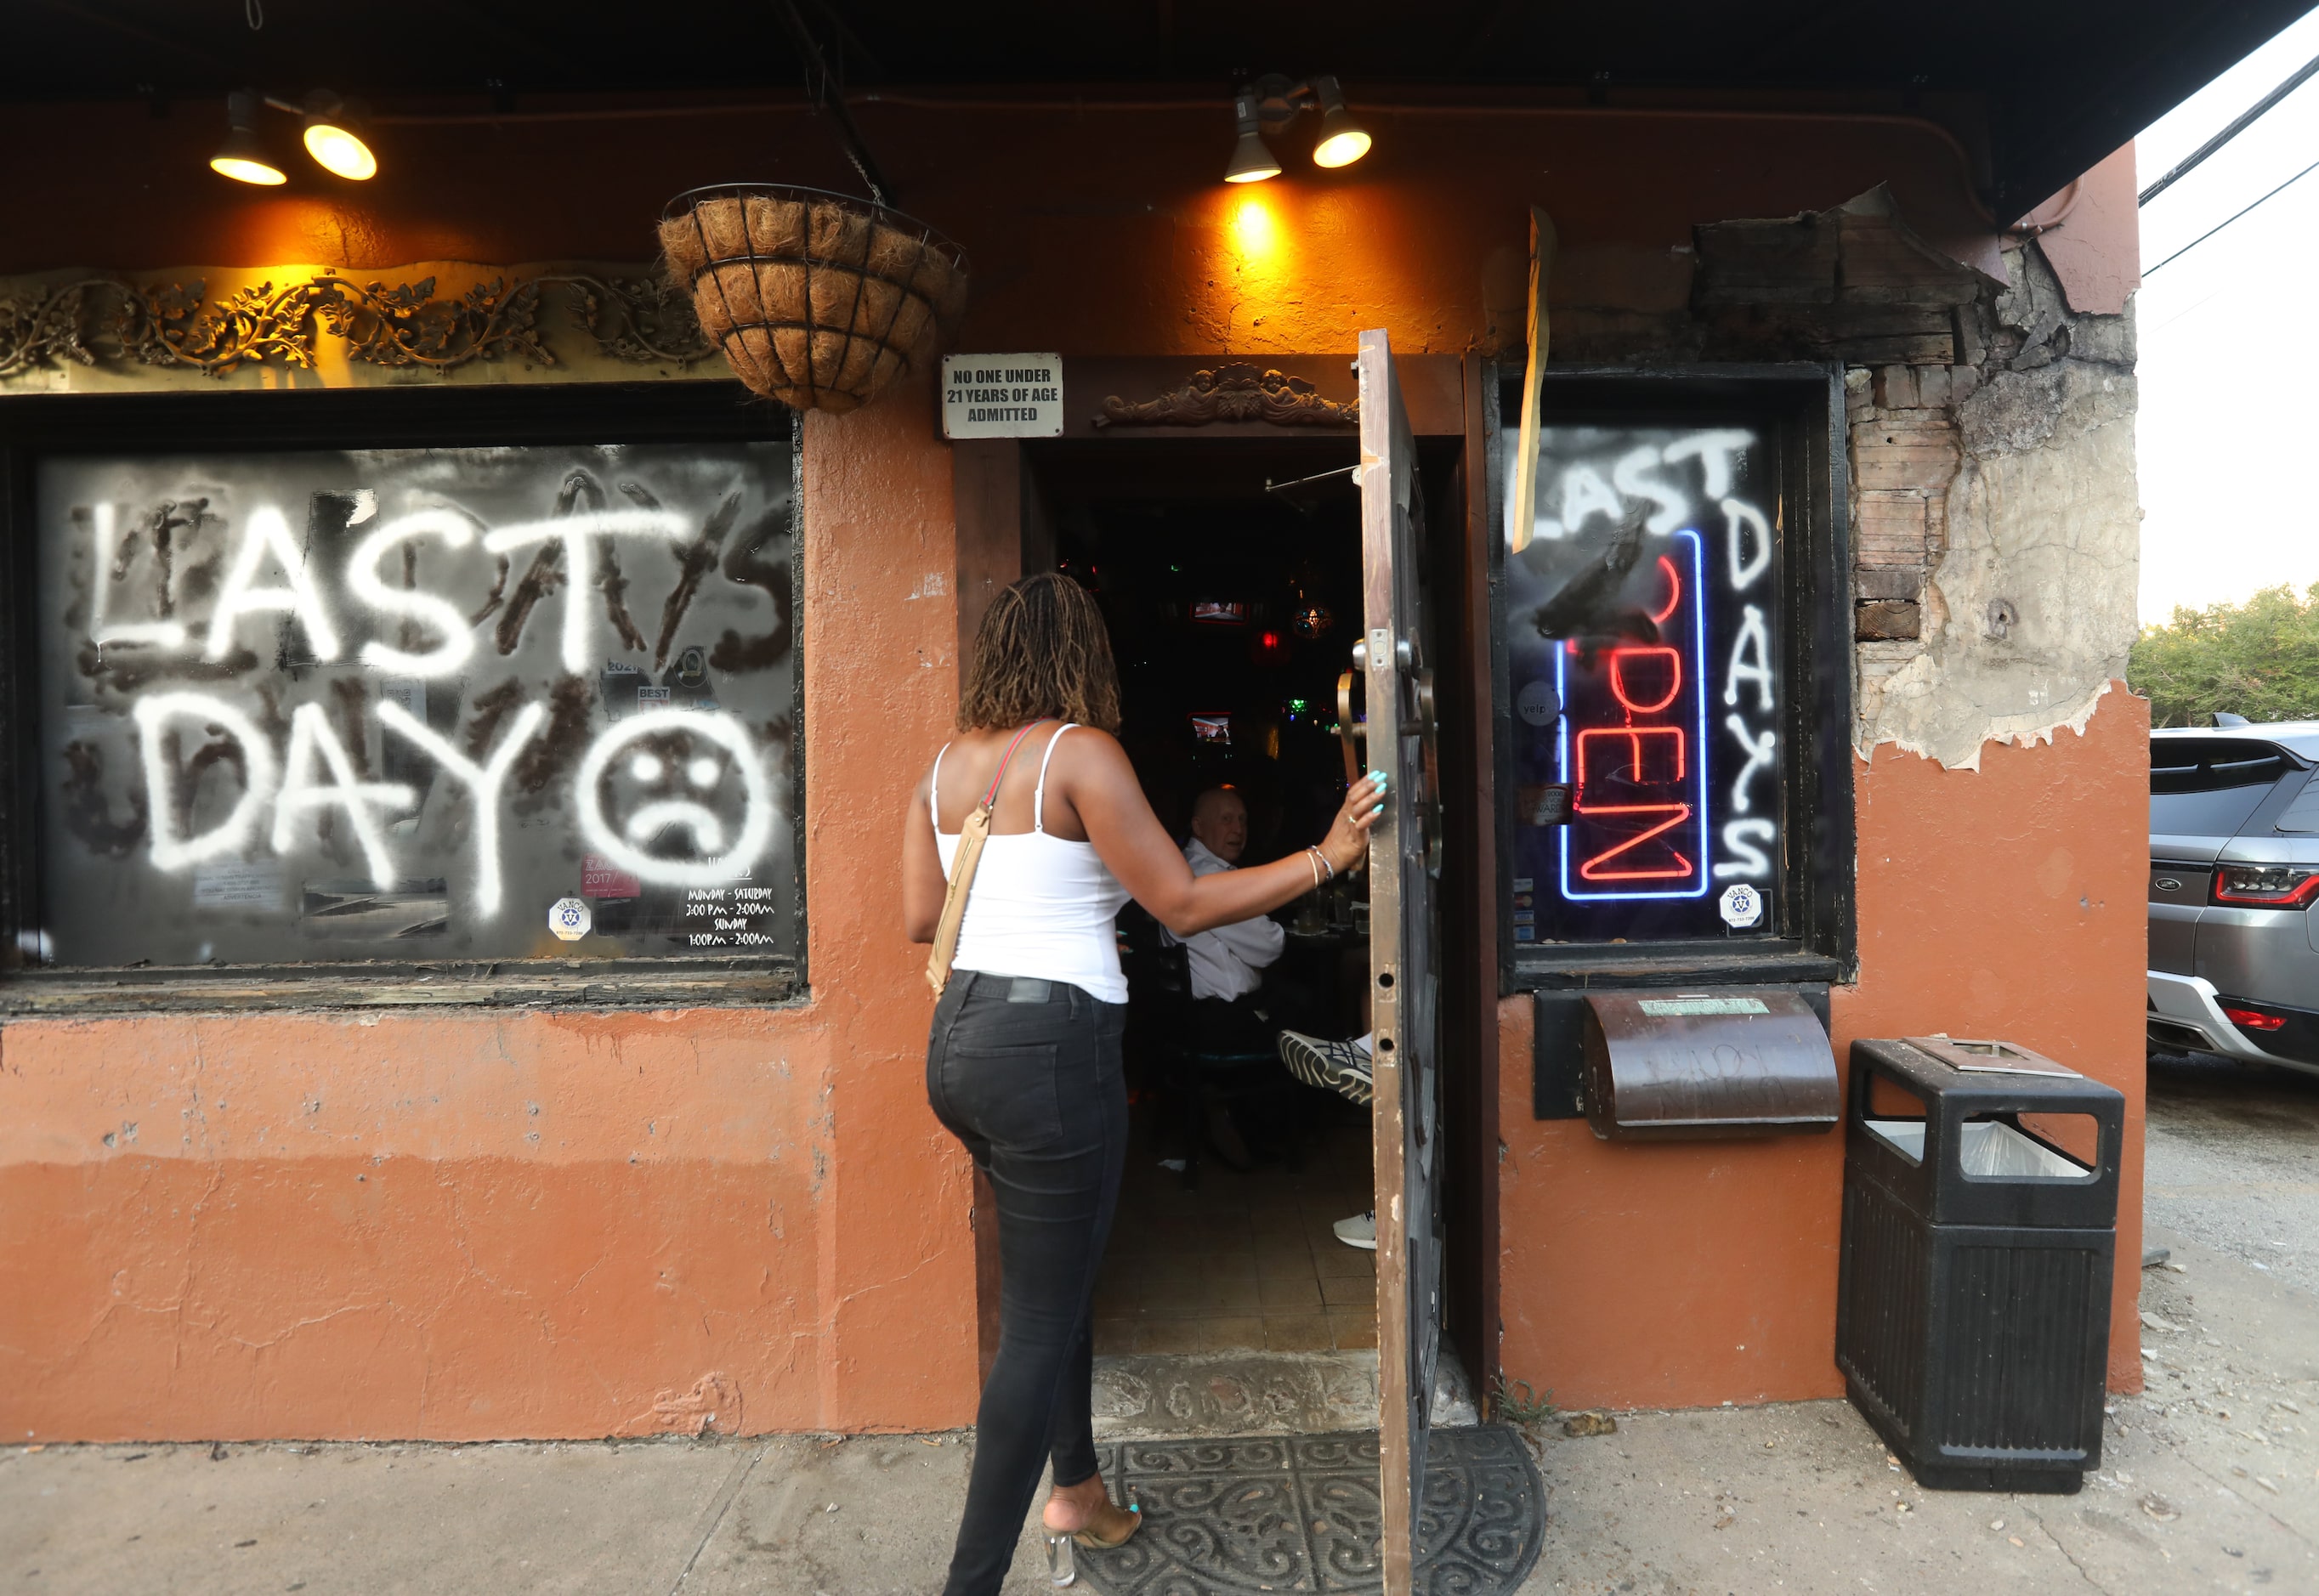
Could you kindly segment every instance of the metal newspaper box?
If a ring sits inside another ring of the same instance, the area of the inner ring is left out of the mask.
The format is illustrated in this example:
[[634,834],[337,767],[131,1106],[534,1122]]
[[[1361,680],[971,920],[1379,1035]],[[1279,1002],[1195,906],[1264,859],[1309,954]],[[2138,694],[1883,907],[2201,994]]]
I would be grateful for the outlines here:
[[1792,988],[1762,987],[1691,992],[1659,990],[1592,992],[1585,994],[1584,1109],[1597,1136],[1609,1140],[1669,1140],[1740,1137],[1826,1132],[1838,1123],[1841,1092],[1827,1030],[1805,998]]

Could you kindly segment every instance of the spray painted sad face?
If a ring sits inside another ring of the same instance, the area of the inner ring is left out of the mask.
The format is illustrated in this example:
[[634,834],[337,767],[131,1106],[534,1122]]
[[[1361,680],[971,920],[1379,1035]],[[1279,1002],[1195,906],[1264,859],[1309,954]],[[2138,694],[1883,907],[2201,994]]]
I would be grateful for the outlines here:
[[576,780],[578,825],[588,847],[646,884],[690,888],[723,885],[737,879],[764,855],[779,817],[775,791],[762,754],[742,724],[732,717],[664,708],[627,717],[598,737],[582,762]]

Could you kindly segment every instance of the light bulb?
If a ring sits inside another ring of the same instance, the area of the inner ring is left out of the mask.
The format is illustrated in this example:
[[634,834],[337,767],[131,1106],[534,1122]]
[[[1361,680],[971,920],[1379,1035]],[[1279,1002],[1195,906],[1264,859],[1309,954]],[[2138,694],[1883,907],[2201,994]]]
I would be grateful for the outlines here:
[[309,152],[321,167],[339,176],[353,180],[365,180],[374,176],[378,168],[377,158],[366,144],[352,131],[329,122],[314,122],[304,130],[304,142]]
[[324,169],[348,180],[366,181],[379,170],[375,155],[361,135],[360,108],[347,104],[328,91],[317,91],[307,98],[303,139],[309,153]]
[[1347,110],[1341,90],[1334,77],[1315,79],[1314,89],[1322,114],[1320,136],[1313,153],[1315,164],[1325,168],[1341,167],[1361,159],[1370,149],[1372,141],[1370,136]]
[[285,174],[269,159],[256,130],[258,104],[255,93],[237,90],[228,95],[229,134],[209,163],[212,170],[233,180],[255,185],[279,185],[286,180]]
[[1224,176],[1225,182],[1237,184],[1261,181],[1278,176],[1281,168],[1264,140],[1259,131],[1258,99],[1253,88],[1242,88],[1235,98],[1236,142]]

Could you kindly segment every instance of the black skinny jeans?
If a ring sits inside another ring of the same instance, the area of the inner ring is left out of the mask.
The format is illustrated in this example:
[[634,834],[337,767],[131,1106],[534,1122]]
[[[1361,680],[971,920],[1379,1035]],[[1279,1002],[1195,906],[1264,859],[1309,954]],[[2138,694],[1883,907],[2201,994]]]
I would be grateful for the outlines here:
[[1007,1571],[1047,1456],[1058,1485],[1076,1484],[1097,1471],[1091,1430],[1091,1302],[1121,1181],[1128,1123],[1121,1052],[1126,1005],[1103,1003],[1069,983],[958,971],[936,1008],[927,1055],[928,1099],[940,1122],[962,1141],[996,1195],[1001,1264],[1001,1332],[997,1353],[981,1396],[968,1498],[943,1596],[996,1596]]

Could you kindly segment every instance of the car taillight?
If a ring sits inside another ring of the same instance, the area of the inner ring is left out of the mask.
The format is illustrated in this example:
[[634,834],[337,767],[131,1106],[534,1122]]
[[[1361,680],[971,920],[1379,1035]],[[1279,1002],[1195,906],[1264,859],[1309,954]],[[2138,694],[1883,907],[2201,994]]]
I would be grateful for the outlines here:
[[2223,1012],[2226,1017],[2242,1029],[2257,1032],[2269,1032],[2278,1031],[2285,1025],[2285,1016],[2265,1014],[2253,1010],[2236,1006],[2224,1005]]
[[2319,896],[2319,870],[2305,867],[2266,865],[2222,865],[2214,874],[2212,897],[2215,904],[2277,907],[2296,907],[2309,904]]

